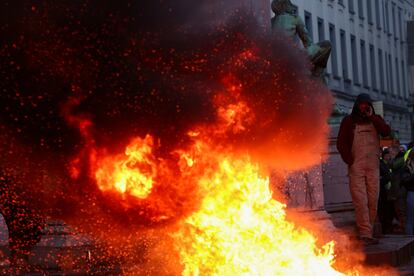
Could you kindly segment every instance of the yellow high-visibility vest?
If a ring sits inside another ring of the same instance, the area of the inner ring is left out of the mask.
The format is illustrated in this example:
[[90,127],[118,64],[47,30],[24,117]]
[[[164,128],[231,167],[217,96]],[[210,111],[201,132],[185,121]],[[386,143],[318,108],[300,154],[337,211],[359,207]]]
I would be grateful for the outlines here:
[[407,161],[409,155],[412,150],[412,148],[409,149],[409,151],[408,149],[404,155],[404,161]]

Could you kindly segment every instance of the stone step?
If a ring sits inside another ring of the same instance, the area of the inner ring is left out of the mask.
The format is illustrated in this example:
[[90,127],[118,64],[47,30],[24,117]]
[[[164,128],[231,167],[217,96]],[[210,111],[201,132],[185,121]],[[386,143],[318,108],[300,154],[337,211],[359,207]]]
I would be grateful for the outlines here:
[[[380,238],[380,244],[367,246],[363,249],[366,255],[365,262],[369,265],[386,265],[396,267],[404,266],[411,262],[412,258],[414,255],[414,236],[400,235],[385,235]],[[355,215],[353,210],[345,210],[345,211],[329,213],[335,226],[353,239],[357,239],[357,233],[355,219]]]
[[[102,263],[98,265],[94,264],[94,257],[99,256],[99,252],[90,238],[77,234],[65,224],[61,222],[55,222],[50,224],[45,230],[41,240],[36,246],[33,251],[33,255],[29,260],[31,265],[39,267],[50,275],[82,275],[89,274],[110,275],[119,274],[120,269],[114,269],[109,267],[119,267],[113,264],[112,266]],[[397,267],[401,267],[406,272],[414,271],[414,263],[410,263],[414,254],[414,236],[390,235],[386,235],[380,239],[380,243],[376,245],[366,246],[364,250],[366,254],[366,264],[371,265],[387,265]],[[341,221],[333,219],[336,226],[341,225],[341,231],[347,229],[352,237],[352,213],[348,215],[343,217]],[[8,246],[0,243],[0,253],[4,251],[3,258],[7,259],[8,253]],[[321,218],[322,221],[331,221],[325,213]],[[41,271],[25,274],[28,275],[42,275]],[[332,224],[331,228],[336,228]]]
[[120,265],[111,260],[102,259],[98,249],[95,248],[88,245],[62,246],[58,245],[54,247],[47,244],[40,244],[35,247],[29,259],[30,269],[31,272],[21,273],[10,273],[10,268],[8,258],[8,248],[0,247],[0,251],[5,252],[0,257],[0,275],[84,275],[120,275]]
[[398,235],[386,235],[381,238],[379,244],[375,245],[366,246],[364,249],[366,256],[365,262],[370,265],[387,265],[395,267],[399,267],[410,263],[414,254],[414,236]]
[[[29,264],[33,266],[49,272],[52,271],[82,271],[89,270],[96,267],[97,258],[99,251],[93,241],[88,236],[77,234],[72,228],[60,221],[49,221],[47,227],[43,230],[43,234],[39,243],[35,246],[29,259]],[[10,253],[8,246],[8,231],[3,222],[0,230],[0,269],[5,266],[1,264],[7,264]],[[2,269],[7,271],[7,268]]]
[[[119,275],[119,265],[109,257],[107,258],[102,258],[102,252],[97,244],[88,236],[79,234],[72,228],[62,221],[48,221],[47,225],[43,231],[41,239],[32,251],[32,255],[29,258],[29,264],[35,268],[32,273],[26,273],[26,275],[45,275],[41,272],[36,272],[36,270],[46,271],[48,275],[84,275],[88,274],[103,275]],[[2,216],[0,214],[0,273],[1,275],[10,270],[8,266],[8,257],[10,253],[8,246],[8,231]]]
[[43,234],[46,235],[70,235],[75,233],[76,231],[62,221],[49,221],[46,226],[44,230],[43,228]]
[[411,262],[405,265],[398,268],[400,275],[405,276],[414,276],[414,258]]
[[12,275],[33,276],[42,276],[46,275],[53,276],[59,276],[63,275],[67,276],[74,275],[72,276],[89,275],[121,275],[123,271],[119,268],[112,269],[88,270],[81,270],[67,271],[45,270],[42,271],[38,270],[34,270],[31,272],[19,272],[17,273],[16,271],[12,272],[10,270],[8,267],[2,267],[4,268],[0,268],[0,274],[3,275]]

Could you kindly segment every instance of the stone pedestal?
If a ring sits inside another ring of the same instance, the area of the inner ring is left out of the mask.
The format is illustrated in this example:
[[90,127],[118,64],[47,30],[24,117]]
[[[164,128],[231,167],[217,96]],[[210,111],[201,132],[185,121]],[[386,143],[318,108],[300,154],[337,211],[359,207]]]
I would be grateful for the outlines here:
[[320,226],[328,231],[335,231],[335,227],[332,222],[330,215],[326,211],[324,207],[324,195],[323,180],[322,165],[319,164],[307,170],[294,173],[288,176],[285,188],[285,194],[288,200],[287,205],[288,208],[292,208],[300,212],[305,213],[313,220],[318,222]]
[[325,160],[322,165],[323,187],[324,193],[325,209],[328,211],[337,211],[346,210],[352,208],[352,199],[350,194],[347,165],[343,162],[339,153],[336,148],[336,144],[340,123],[342,116],[340,116],[331,118],[330,123],[331,130],[330,133],[328,151],[324,156]]
[[335,114],[329,119],[330,131],[328,142],[328,148],[327,152],[321,154],[321,164],[313,167],[308,170],[291,174],[287,179],[284,194],[285,192],[288,202],[288,207],[297,209],[301,211],[307,212],[311,211],[317,217],[330,220],[330,217],[327,212],[340,211],[348,210],[353,208],[352,203],[352,199],[349,191],[347,166],[342,160],[339,153],[336,148],[336,144],[340,123],[344,114]]
[[286,186],[285,193],[287,197],[288,201],[288,208],[296,208],[306,210],[324,210],[324,198],[322,176],[322,169],[321,165],[317,165],[305,171],[295,172],[288,176]]
[[352,200],[349,189],[348,171],[347,166],[342,160],[339,153],[336,148],[336,144],[341,120],[347,114],[335,105],[334,112],[329,120],[330,130],[328,142],[328,151],[320,154],[323,160],[322,164],[314,167],[307,171],[296,173],[289,177],[286,190],[289,202],[288,207],[298,208],[306,210],[325,210],[329,212],[336,211],[348,210],[353,208],[352,204]]

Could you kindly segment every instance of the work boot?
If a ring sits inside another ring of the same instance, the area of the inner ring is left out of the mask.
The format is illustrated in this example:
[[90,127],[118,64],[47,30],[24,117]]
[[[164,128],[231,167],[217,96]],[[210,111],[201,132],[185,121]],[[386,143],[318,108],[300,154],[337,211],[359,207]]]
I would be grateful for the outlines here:
[[364,244],[365,245],[374,245],[379,243],[379,240],[375,238],[371,237],[360,237],[360,239]]

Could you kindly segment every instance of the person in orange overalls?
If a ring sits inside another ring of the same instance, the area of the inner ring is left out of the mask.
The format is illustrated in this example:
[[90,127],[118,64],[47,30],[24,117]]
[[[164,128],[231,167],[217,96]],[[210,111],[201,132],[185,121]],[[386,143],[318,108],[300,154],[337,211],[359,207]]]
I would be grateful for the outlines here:
[[349,185],[355,211],[356,221],[359,233],[359,238],[366,244],[374,244],[379,242],[373,236],[373,227],[377,213],[377,206],[379,194],[379,160],[380,136],[386,136],[390,135],[391,130],[388,124],[386,124],[382,117],[376,114],[372,104],[372,100],[368,94],[363,93],[358,95],[351,114],[345,117],[341,123],[337,143],[337,148],[344,162],[348,165],[349,181]]

